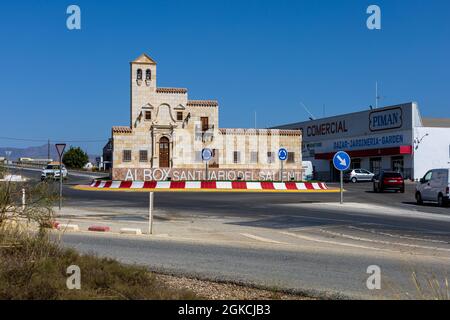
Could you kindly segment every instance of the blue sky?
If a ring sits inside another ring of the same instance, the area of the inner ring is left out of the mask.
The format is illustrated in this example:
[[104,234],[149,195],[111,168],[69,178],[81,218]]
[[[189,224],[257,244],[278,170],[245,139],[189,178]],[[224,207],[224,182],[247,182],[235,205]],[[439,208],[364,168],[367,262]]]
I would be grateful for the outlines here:
[[[158,87],[188,87],[190,99],[218,99],[220,104],[220,127],[253,127],[256,110],[258,128],[304,120],[309,117],[299,102],[304,103],[316,117],[326,116],[361,110],[375,103],[375,81],[379,82],[382,106],[417,100],[424,116],[450,118],[450,0],[421,1],[417,0],[361,1],[357,0],[263,1],[238,0],[142,1],[75,1],[26,1],[2,3],[0,11],[0,109],[0,137],[12,137],[39,141],[16,141],[0,138],[0,146],[24,146],[41,144],[40,139],[91,140],[95,142],[72,143],[88,149],[89,153],[98,153],[109,136],[111,125],[127,125],[129,121],[129,62],[145,51],[158,62]],[[71,4],[79,4],[82,14],[82,31],[69,31],[66,27],[66,8]],[[372,4],[380,5],[382,12],[382,31],[371,31],[366,28],[366,8]]]

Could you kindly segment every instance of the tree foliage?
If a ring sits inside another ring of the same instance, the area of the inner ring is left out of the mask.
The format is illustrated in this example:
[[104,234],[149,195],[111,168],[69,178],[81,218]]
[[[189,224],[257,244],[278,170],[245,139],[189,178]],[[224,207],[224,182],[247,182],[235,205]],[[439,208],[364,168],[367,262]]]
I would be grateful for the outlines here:
[[70,168],[73,168],[78,169],[82,168],[88,163],[89,159],[87,153],[83,151],[80,147],[73,147],[71,146],[69,150],[65,153],[62,160],[65,165]]

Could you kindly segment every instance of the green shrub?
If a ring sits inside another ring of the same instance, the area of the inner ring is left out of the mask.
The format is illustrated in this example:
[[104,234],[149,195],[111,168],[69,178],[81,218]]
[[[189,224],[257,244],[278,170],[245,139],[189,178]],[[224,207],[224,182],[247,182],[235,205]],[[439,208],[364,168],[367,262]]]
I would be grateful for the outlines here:
[[82,168],[88,163],[89,159],[87,153],[83,151],[80,147],[73,147],[71,146],[69,150],[66,152],[64,154],[62,161],[67,167],[76,169],[80,169]]

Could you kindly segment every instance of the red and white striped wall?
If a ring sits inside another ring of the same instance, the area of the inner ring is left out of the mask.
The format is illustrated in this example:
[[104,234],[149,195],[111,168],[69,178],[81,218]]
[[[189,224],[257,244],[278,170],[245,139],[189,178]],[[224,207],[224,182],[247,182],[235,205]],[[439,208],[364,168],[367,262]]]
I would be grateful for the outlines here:
[[319,182],[257,182],[235,181],[144,181],[108,181],[94,180],[90,186],[77,186],[76,189],[83,190],[122,191],[155,191],[155,192],[178,191],[193,192],[206,191],[229,192],[227,191],[244,192],[335,192],[336,188],[329,188],[325,183]]

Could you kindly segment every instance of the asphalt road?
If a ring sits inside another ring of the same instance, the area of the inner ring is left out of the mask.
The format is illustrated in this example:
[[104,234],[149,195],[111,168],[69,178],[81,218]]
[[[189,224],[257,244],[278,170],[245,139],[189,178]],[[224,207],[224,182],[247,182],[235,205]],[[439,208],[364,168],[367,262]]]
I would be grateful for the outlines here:
[[[223,213],[240,215],[254,215],[260,212],[260,207],[290,203],[314,203],[339,201],[339,194],[332,193],[318,194],[278,194],[269,193],[265,194],[239,193],[228,194],[223,193],[170,193],[158,193],[155,200],[157,207],[164,210],[169,209],[173,212],[179,213],[196,211],[200,214],[216,216],[216,213]],[[148,208],[148,195],[144,193],[114,192],[94,192],[75,190],[70,187],[79,184],[89,184],[92,178],[69,173],[69,177],[64,186],[64,201],[67,206],[88,207],[115,207],[119,204],[128,208]],[[439,214],[449,214],[449,208],[441,208],[432,203],[419,206],[415,203],[414,193],[416,185],[408,183],[404,194],[394,192],[378,193],[373,192],[371,183],[344,184],[345,190],[344,201],[351,202],[381,204],[413,211],[422,211]],[[33,179],[39,179],[39,171],[30,171],[22,170],[23,174]],[[338,184],[328,184],[337,188]]]
[[[151,270],[191,276],[196,278],[254,285],[272,289],[278,288],[290,292],[305,294],[310,296],[334,298],[381,299],[385,298],[398,299],[420,298],[420,294],[410,280],[412,272],[417,272],[420,276],[434,274],[441,283],[449,265],[448,261],[433,265],[428,259],[405,260],[401,263],[391,255],[378,254],[376,257],[361,250],[356,252],[338,248],[323,248],[303,247],[298,250],[281,250],[277,248],[248,248],[180,242],[122,238],[103,235],[65,234],[62,239],[64,244],[86,253],[95,253],[110,257],[116,258],[125,263],[147,265]],[[366,268],[371,265],[380,266],[382,273],[382,290],[368,290],[366,284],[368,276]]]
[[[434,205],[418,206],[414,203],[414,185],[408,183],[405,194],[395,193],[374,194],[370,183],[346,184],[345,200],[353,205],[341,207],[334,205],[338,200],[338,194],[283,194],[159,193],[155,195],[156,215],[166,219],[190,219],[194,217],[214,223],[215,219],[224,219],[227,226],[250,228],[252,237],[262,243],[243,246],[193,241],[178,241],[156,238],[133,238],[113,235],[65,234],[63,238],[64,244],[82,251],[113,257],[125,262],[143,264],[150,268],[191,275],[202,278],[238,281],[272,288],[277,287],[298,292],[340,294],[351,297],[372,298],[396,298],[421,297],[411,279],[412,273],[417,272],[425,277],[436,277],[440,282],[448,277],[450,258],[450,209]],[[64,205],[107,212],[111,211],[110,216],[102,214],[102,218],[107,220],[136,221],[145,220],[148,197],[146,193],[94,192],[78,191],[70,188],[70,184],[87,183],[88,178],[71,176],[64,189]],[[382,289],[373,291],[367,289],[365,282],[368,276],[366,270],[369,265],[380,266],[384,280]],[[36,172],[28,172],[29,177],[36,177]],[[120,216],[112,212],[122,211]]]

